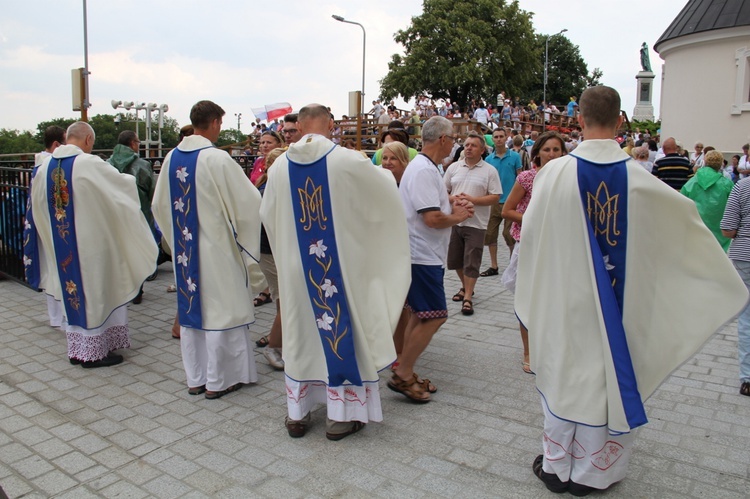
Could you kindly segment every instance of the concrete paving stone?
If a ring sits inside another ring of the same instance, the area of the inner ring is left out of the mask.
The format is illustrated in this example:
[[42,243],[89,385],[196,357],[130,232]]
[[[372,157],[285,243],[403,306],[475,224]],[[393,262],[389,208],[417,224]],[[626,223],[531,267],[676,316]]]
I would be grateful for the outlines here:
[[3,463],[13,463],[27,458],[33,454],[27,447],[16,442],[12,442],[8,444],[0,447],[0,455]]
[[652,470],[648,470],[641,479],[645,483],[660,487],[664,487],[672,491],[685,495],[689,494],[692,486],[692,481],[687,481],[682,478]]
[[93,434],[89,433],[85,435],[70,441],[70,444],[87,454],[92,454],[108,447],[111,445],[107,440]]
[[56,499],[97,499],[101,497],[101,495],[94,492],[84,485],[81,485],[71,489],[64,493],[56,497]]
[[647,407],[647,415],[650,421],[657,420],[669,421],[681,424],[687,424],[690,420],[691,416],[687,414],[676,412],[670,409],[664,410],[662,409]]
[[81,385],[78,383],[65,378],[60,378],[58,373],[51,370],[46,372],[54,379],[47,380],[46,383],[51,387],[59,391],[67,391],[69,390],[80,389]]
[[447,460],[457,464],[461,467],[465,467],[481,469],[485,467],[490,462],[488,458],[477,453],[468,451],[461,449],[454,449],[446,458]]
[[264,499],[268,497],[256,491],[253,487],[234,486],[230,486],[218,492],[215,497],[218,499],[240,499],[238,498],[247,499]]
[[34,485],[50,495],[57,495],[78,485],[77,481],[62,472],[58,470],[53,470],[39,477],[34,480]]
[[[164,408],[164,413],[154,416],[155,421],[164,427],[169,428],[173,430],[177,430],[183,427],[194,423],[194,421],[183,416],[174,414]],[[139,411],[139,408],[136,408],[136,411]]]
[[94,433],[103,437],[108,437],[117,433],[121,431],[125,430],[125,427],[118,423],[108,419],[99,417],[99,419],[87,425],[88,430]]
[[421,456],[412,463],[414,467],[422,469],[428,472],[440,475],[447,475],[459,467],[456,463],[429,456]]
[[30,494],[34,492],[34,488],[30,484],[30,483],[17,476],[10,476],[3,479],[2,485],[2,489],[9,498],[14,498],[29,497]]
[[47,384],[35,379],[33,379],[28,381],[20,383],[16,386],[16,388],[26,393],[32,394],[49,388]]
[[144,484],[142,487],[153,495],[160,498],[165,499],[175,498],[183,496],[191,491],[191,487],[183,483],[168,475],[162,475]]
[[22,476],[26,479],[33,479],[54,469],[54,467],[45,461],[41,456],[32,455],[28,457],[14,462],[10,465],[14,469]]
[[35,393],[35,398],[39,401],[48,405],[54,402],[59,400],[64,399],[70,400],[70,397],[67,397],[66,394],[61,393],[54,389],[49,388]]
[[279,478],[274,477],[260,484],[255,490],[261,497],[265,497],[272,499],[300,498],[305,496],[305,492],[301,489]]
[[416,490],[412,487],[398,482],[387,482],[373,492],[374,496],[378,497],[394,499],[416,499],[424,497],[427,497],[426,491]]
[[130,451],[142,458],[143,461],[150,464],[155,465],[161,462],[174,456],[175,454],[169,450],[164,448],[161,448],[150,442],[143,446],[155,446],[154,449],[144,454],[137,454],[136,448]]
[[747,478],[748,476],[748,462],[739,462],[712,456],[703,456],[699,459],[698,464],[713,470],[732,475]]
[[202,469],[201,466],[179,455],[173,455],[173,456],[156,464],[155,467],[171,475],[176,478],[181,479],[195,473],[199,470]]
[[263,469],[267,473],[272,476],[280,477],[289,482],[292,483],[296,482],[308,476],[309,472],[305,467],[286,459],[277,459]]
[[58,438],[51,438],[31,446],[37,454],[44,456],[47,459],[53,459],[73,451],[73,447]]
[[195,489],[201,491],[211,497],[228,485],[227,481],[223,474],[204,469],[199,469],[198,471],[185,477],[184,483],[191,486]]
[[166,446],[180,440],[184,438],[182,434],[178,432],[165,427],[159,427],[144,433],[146,437],[161,445]]
[[97,461],[79,452],[75,451],[57,458],[53,460],[53,463],[67,473],[73,475],[89,468],[97,464]]
[[[38,415],[43,413],[49,410],[45,405],[35,400],[32,400],[27,402],[16,406],[12,409],[26,418],[31,418]],[[0,405],[0,414],[2,414],[4,407]],[[0,417],[8,417],[6,415]]]
[[112,420],[120,422],[133,417],[137,414],[133,410],[129,409],[118,404],[110,407],[105,408],[100,411],[102,415]]
[[705,484],[699,483],[694,486],[691,496],[693,497],[717,499],[747,499],[747,491],[743,492],[731,491]]
[[464,488],[464,484],[458,483],[442,476],[428,473],[424,473],[414,482],[414,486],[425,491],[431,495],[436,495],[442,497],[456,497],[460,496]]
[[127,481],[136,485],[141,485],[154,479],[162,475],[163,471],[140,460],[137,460],[123,466],[117,470],[117,474]]
[[111,470],[105,466],[101,465],[96,465],[86,469],[75,474],[73,478],[82,483],[88,483],[95,479],[99,479],[106,474],[111,474]]
[[[65,432],[66,436],[73,431],[72,428],[75,428],[75,425],[71,425],[65,417],[57,412],[49,409],[45,412],[41,413],[30,418],[35,425],[45,429],[62,428],[59,430]],[[76,435],[70,435],[69,439],[80,435],[80,433]],[[64,425],[69,425],[70,427],[66,426]]]
[[132,484],[122,481],[118,481],[106,487],[99,492],[105,497],[112,497],[134,499],[138,499],[149,496],[149,493]]
[[71,397],[64,397],[57,400],[47,402],[48,406],[61,414],[68,415],[85,407],[83,404]]
[[44,430],[37,427],[30,427],[23,430],[19,431],[13,433],[13,438],[30,447],[49,439],[54,438],[51,434]]
[[137,432],[145,434],[147,432],[161,428],[159,424],[153,420],[145,416],[140,415],[136,415],[127,419],[120,421],[120,423],[128,428]]
[[205,468],[220,473],[239,465],[241,462],[236,459],[219,452],[213,450],[196,458],[195,462]]
[[136,459],[134,456],[124,451],[113,446],[111,446],[91,455],[97,462],[104,463],[112,469],[116,469]]
[[125,450],[130,450],[139,446],[150,442],[132,430],[127,429],[108,436],[107,439],[114,444]]
[[0,430],[8,434],[12,434],[16,432],[24,429],[29,427],[33,424],[24,417],[19,415],[13,415],[0,419]]

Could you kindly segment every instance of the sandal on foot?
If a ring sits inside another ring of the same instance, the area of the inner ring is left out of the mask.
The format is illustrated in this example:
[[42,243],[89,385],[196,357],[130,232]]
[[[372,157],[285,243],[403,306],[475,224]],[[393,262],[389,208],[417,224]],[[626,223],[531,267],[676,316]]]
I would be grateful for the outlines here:
[[743,382],[741,385],[739,393],[746,396],[750,396],[750,382]]
[[238,383],[231,386],[224,390],[213,392],[215,391],[211,391],[205,390],[205,398],[211,400],[218,399],[228,394],[240,389],[243,383]]
[[269,342],[269,335],[265,335],[255,342],[257,347],[262,348],[268,346]]
[[189,387],[188,392],[189,395],[199,395],[207,391],[205,385],[201,385],[203,386],[195,387]]
[[464,288],[460,288],[460,290],[452,297],[452,301],[457,302],[463,301],[465,296],[465,290]]
[[532,465],[532,469],[535,476],[540,479],[551,492],[558,493],[562,493],[567,491],[569,487],[569,482],[562,482],[556,474],[552,473],[547,473],[543,471],[543,455],[538,455],[535,459]]
[[433,384],[431,382],[428,378],[420,379],[418,376],[418,382],[423,386],[426,391],[432,394],[437,392],[437,387]]
[[254,307],[258,307],[264,304],[270,303],[273,301],[271,297],[270,293],[262,292],[260,292],[257,297],[253,300]]
[[169,293],[176,292],[177,290],[176,285],[172,284],[168,286],[166,291]]
[[468,316],[472,315],[474,312],[473,304],[471,300],[463,300],[463,303],[461,311],[462,314]]
[[348,431],[340,433],[332,433],[326,432],[326,439],[333,441],[337,441],[358,432],[365,427],[365,423],[358,421],[352,421],[352,426]]
[[430,396],[425,387],[420,383],[416,374],[413,374],[412,378],[405,380],[401,378],[395,372],[387,383],[388,388],[394,391],[402,394],[412,401],[418,403],[427,403],[431,401]]
[[522,368],[525,373],[530,374],[536,374],[531,370],[530,366],[530,363],[528,362],[523,362],[522,364]]
[[481,277],[494,276],[498,275],[499,271],[497,267],[489,267],[484,271],[479,274]]

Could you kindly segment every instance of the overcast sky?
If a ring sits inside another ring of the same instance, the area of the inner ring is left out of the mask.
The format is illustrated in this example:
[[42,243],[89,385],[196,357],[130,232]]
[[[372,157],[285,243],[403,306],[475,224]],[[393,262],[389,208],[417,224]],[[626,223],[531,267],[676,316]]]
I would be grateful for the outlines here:
[[[386,74],[389,57],[403,48],[392,40],[395,31],[408,27],[411,17],[421,14],[422,0],[381,0],[370,2],[358,0],[287,0],[266,3],[255,0],[176,1],[160,0],[116,2],[108,0],[88,0],[88,43],[90,78],[91,115],[114,112],[110,100],[136,101],[170,105],[168,114],[182,125],[188,123],[189,108],[198,100],[209,98],[225,108],[224,128],[237,127],[236,113],[242,113],[241,129],[247,133],[254,118],[251,108],[282,101],[290,102],[295,110],[312,101],[330,106],[337,117],[348,112],[347,93],[361,87],[362,65],[362,31],[358,26],[337,22],[330,17],[334,13],[363,24],[367,32],[365,93],[368,104],[380,94],[378,81]],[[81,116],[71,110],[70,70],[84,65],[83,0],[4,1],[0,18],[0,128],[34,130],[38,122],[54,118]],[[651,47],[684,6],[687,0],[631,0],[627,2],[604,0],[521,0],[521,8],[534,13],[533,22],[538,33],[553,34],[567,27],[566,36],[578,47],[589,68],[600,67],[604,73],[602,82],[620,91],[624,109],[631,115],[635,104],[636,74],[640,69],[639,48],[644,41]],[[655,74],[655,111],[658,118],[662,59],[651,50],[651,62]]]

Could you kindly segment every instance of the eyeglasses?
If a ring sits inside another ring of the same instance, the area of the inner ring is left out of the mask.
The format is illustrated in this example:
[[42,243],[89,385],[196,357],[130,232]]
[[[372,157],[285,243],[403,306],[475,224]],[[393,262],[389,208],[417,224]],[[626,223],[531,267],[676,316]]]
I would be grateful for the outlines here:
[[454,142],[456,141],[458,137],[453,135],[443,135],[443,137],[446,137],[450,139]]
[[282,133],[286,135],[290,135],[294,134],[298,132],[298,129],[286,129],[282,130]]

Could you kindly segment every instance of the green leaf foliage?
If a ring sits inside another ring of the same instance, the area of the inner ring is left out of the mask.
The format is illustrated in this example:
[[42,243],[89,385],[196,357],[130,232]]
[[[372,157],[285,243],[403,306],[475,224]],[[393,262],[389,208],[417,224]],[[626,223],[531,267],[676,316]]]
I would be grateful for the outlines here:
[[423,14],[412,18],[411,26],[396,33],[394,40],[404,46],[405,55],[394,54],[389,64],[389,72],[381,81],[381,98],[390,99],[400,95],[407,99],[422,94],[464,103],[472,97],[495,96],[501,89],[513,94],[521,93],[531,85],[539,70],[539,49],[534,35],[530,13],[520,9],[518,1],[507,2],[503,0],[425,0]]

